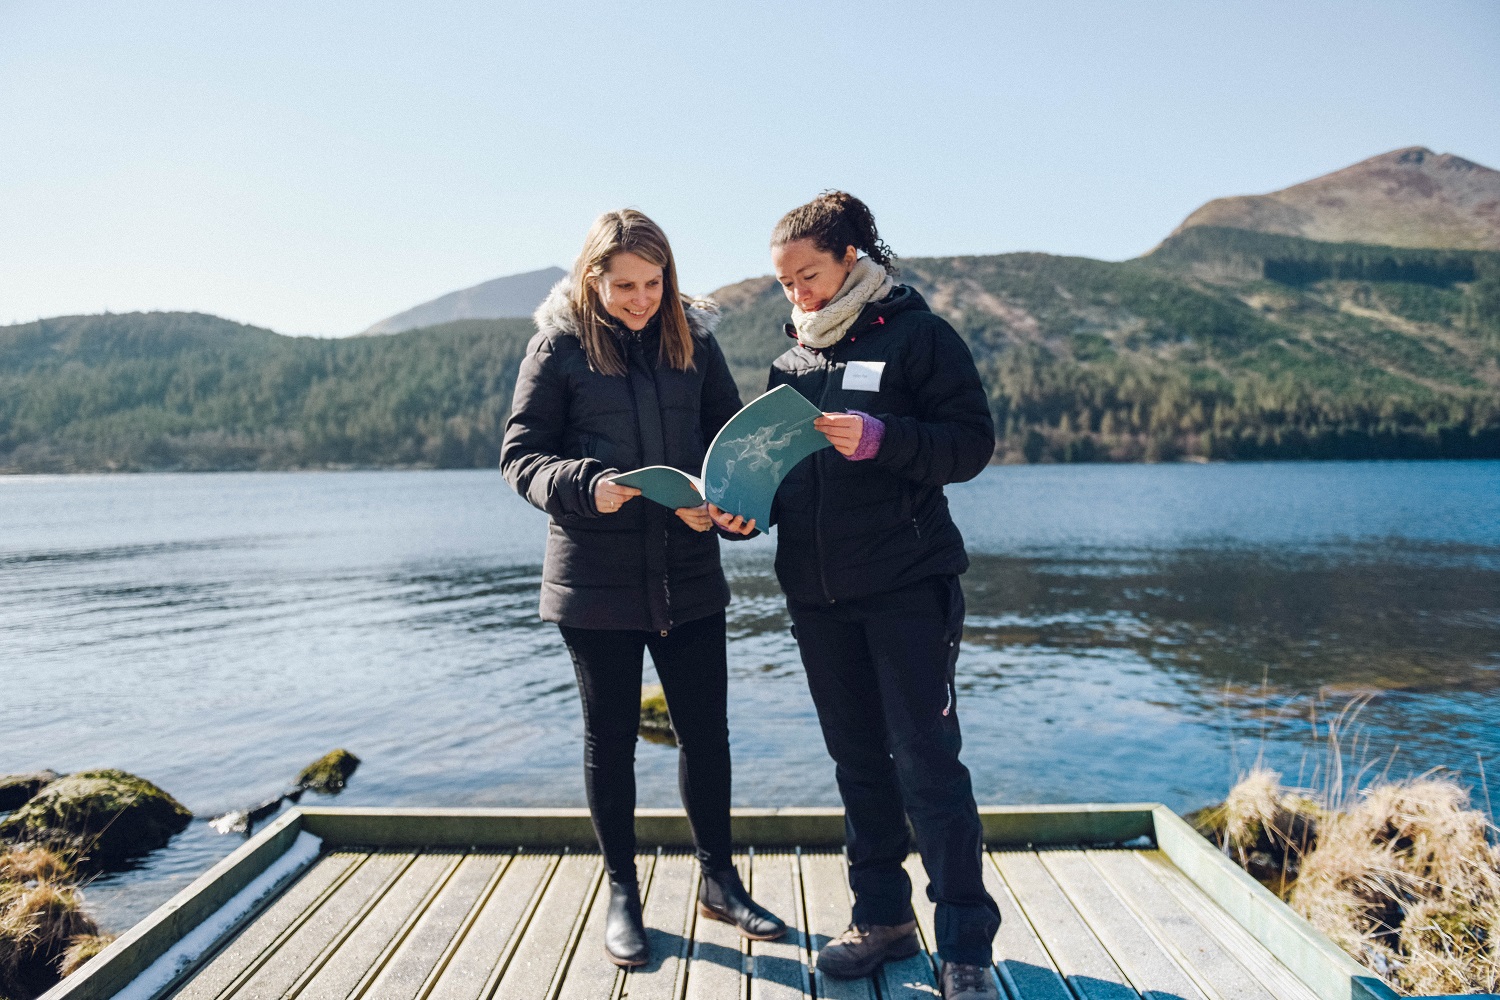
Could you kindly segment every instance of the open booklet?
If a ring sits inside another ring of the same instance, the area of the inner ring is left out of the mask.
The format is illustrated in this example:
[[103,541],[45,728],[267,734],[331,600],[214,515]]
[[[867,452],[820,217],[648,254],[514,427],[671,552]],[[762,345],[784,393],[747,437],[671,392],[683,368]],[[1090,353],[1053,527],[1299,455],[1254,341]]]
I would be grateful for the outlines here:
[[652,466],[609,477],[614,482],[642,490],[642,496],[670,508],[694,507],[710,501],[727,512],[755,520],[757,528],[767,530],[772,501],[782,479],[802,458],[830,445],[826,437],[812,426],[820,411],[792,387],[783,385],[771,390],[745,406],[721,428],[705,454],[701,476],[695,477],[668,466]]

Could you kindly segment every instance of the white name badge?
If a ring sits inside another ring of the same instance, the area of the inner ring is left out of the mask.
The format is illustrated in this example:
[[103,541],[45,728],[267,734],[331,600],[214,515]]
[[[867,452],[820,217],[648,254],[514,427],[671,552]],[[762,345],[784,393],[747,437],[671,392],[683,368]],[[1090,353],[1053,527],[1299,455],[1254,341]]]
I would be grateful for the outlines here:
[[846,364],[842,386],[843,390],[868,391],[879,391],[885,362],[859,361],[851,361]]

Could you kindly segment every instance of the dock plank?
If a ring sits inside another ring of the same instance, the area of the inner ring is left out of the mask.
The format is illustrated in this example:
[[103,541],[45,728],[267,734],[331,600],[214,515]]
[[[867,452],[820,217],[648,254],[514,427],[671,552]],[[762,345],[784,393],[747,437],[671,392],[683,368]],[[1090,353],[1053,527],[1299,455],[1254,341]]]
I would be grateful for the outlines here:
[[911,903],[915,913],[919,933],[926,951],[930,955],[935,955],[937,951],[935,927],[935,905],[929,898],[926,891],[928,879],[919,855],[913,853],[908,856],[904,864],[912,885]]
[[435,980],[426,987],[428,1000],[476,1000],[488,996],[500,974],[505,970],[524,928],[560,858],[550,855],[521,855],[511,859],[498,880],[478,902],[477,908],[456,935],[445,961],[440,963]]
[[1020,909],[1010,889],[1002,879],[993,857],[986,855],[983,868],[984,884],[1000,908],[1001,924],[993,945],[992,959],[1002,983],[1012,1000],[1073,1000],[1072,995],[1027,917]]
[[912,903],[918,925],[918,935],[924,947],[918,953],[905,959],[886,962],[877,974],[881,982],[882,997],[898,1000],[916,1000],[923,997],[931,997],[937,985],[935,974],[935,906],[927,897],[928,878],[918,855],[911,853],[903,863],[912,883]]
[[257,960],[274,953],[276,946],[310,918],[367,856],[362,853],[341,852],[320,858],[308,872],[289,886],[247,926],[206,962],[179,988],[170,995],[174,1000],[213,1000],[229,989],[234,981],[250,972]]
[[378,973],[412,925],[439,882],[456,869],[460,859],[457,855],[430,854],[417,856],[395,883],[349,932],[323,964],[293,990],[298,1000],[343,1000],[355,995]]
[[1033,851],[1001,851],[991,853],[996,865],[1021,909],[1027,916],[1068,985],[1080,1000],[1133,1000],[1138,994]]
[[1152,850],[1138,852],[1138,857],[1153,875],[1177,897],[1187,909],[1247,970],[1275,996],[1284,1000],[1314,1000],[1315,994],[1288,969],[1258,940],[1209,897],[1161,852]]
[[647,964],[628,972],[623,990],[632,1000],[676,1000],[685,971],[691,930],[691,915],[697,878],[696,862],[686,854],[659,855],[644,900],[643,912],[652,956]]
[[528,922],[493,995],[496,1000],[540,1000],[550,995],[562,962],[575,942],[576,933],[581,930],[582,910],[594,887],[601,861],[594,855],[569,855],[561,858]]
[[1089,859],[1111,882],[1122,897],[1157,930],[1157,937],[1175,949],[1178,960],[1194,974],[1202,986],[1222,1000],[1274,1000],[1273,994],[1253,977],[1248,971],[1187,909],[1168,889],[1152,876],[1135,851],[1088,851]]
[[[686,1000],[741,1000],[747,992],[746,965],[747,947],[745,940],[732,925],[700,917],[695,920],[692,947],[688,961]],[[746,885],[754,889],[748,854],[736,854],[736,865]]]
[[449,946],[507,857],[495,854],[477,854],[463,857],[439,892],[419,915],[419,919],[382,970],[363,993],[381,1000],[415,1000],[422,992],[435,968],[447,953]]
[[[610,893],[608,877],[602,868],[586,917],[556,995],[569,1000],[610,1000],[621,993],[625,973],[609,959],[603,945]],[[654,862],[654,855],[643,855],[636,858],[637,882],[643,887],[648,886]]]
[[223,996],[252,999],[287,996],[306,973],[327,958],[338,942],[380,898],[414,859],[411,854],[372,854],[356,869],[348,880],[287,938],[278,942],[261,957],[247,975],[239,978],[227,988]]
[[1052,850],[1040,853],[1039,857],[1136,989],[1148,1000],[1179,998],[1183,1000],[1208,1000],[1198,985],[1139,917],[1120,897],[1082,850]]
[[[799,1000],[810,995],[810,978],[800,910],[800,872],[797,855],[784,853],[757,854],[753,860],[750,886],[756,901],[787,922],[787,933],[779,940],[750,942],[751,968],[750,997],[754,1000]],[[700,917],[700,925],[719,922]]]
[[608,878],[601,872],[577,943],[567,966],[558,996],[572,1000],[610,1000],[618,994],[623,974],[608,958],[602,944],[610,895]]
[[851,912],[846,865],[842,855],[818,853],[802,855],[802,878],[809,939],[814,963],[814,987],[819,1000],[876,1000],[877,995],[872,979],[842,980],[825,976],[815,968],[817,950],[844,930],[850,922]]

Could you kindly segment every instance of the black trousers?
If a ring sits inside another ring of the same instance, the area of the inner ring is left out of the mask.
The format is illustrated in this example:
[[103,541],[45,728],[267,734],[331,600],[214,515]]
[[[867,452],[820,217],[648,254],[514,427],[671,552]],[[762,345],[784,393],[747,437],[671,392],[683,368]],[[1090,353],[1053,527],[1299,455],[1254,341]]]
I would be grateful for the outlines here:
[[964,613],[963,595],[956,576],[930,578],[901,589],[827,606],[788,602],[795,632],[827,748],[836,764],[836,775],[846,814],[846,835],[855,924],[893,925],[912,920],[911,882],[903,866],[913,829],[929,882],[928,894],[935,904],[937,950],[945,961],[987,965],[1000,920],[998,907],[982,885],[982,831],[968,770],[959,760],[961,741],[953,679]]
[[584,629],[559,625],[573,662],[583,707],[585,787],[591,817],[610,879],[628,883],[636,880],[634,815],[636,800],[634,758],[638,729],[644,652],[649,649],[665,694],[672,725],[679,744],[679,791],[693,834],[698,859],[706,870],[720,870],[733,866],[730,825],[731,771],[727,721],[727,675],[725,616],[724,611],[680,625],[664,635],[654,631]]

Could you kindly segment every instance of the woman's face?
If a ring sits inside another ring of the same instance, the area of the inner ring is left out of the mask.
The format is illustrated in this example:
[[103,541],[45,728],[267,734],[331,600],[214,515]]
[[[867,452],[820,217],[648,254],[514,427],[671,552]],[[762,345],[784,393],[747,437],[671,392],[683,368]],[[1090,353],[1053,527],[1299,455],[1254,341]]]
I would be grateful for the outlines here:
[[858,255],[853,245],[848,247],[841,258],[817,247],[811,239],[798,239],[772,248],[771,255],[774,271],[788,300],[804,312],[817,312],[837,295],[854,266]]
[[596,280],[595,289],[606,312],[629,329],[635,331],[643,329],[660,308],[664,285],[663,269],[630,252],[622,251],[611,256],[606,263],[604,273]]

